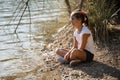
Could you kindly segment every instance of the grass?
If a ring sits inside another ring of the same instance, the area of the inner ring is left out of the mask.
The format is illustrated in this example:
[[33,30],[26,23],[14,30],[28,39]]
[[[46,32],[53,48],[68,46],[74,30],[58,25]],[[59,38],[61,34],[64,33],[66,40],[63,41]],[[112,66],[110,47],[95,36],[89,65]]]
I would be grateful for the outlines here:
[[107,3],[107,0],[87,0],[85,4],[85,7],[88,12],[89,18],[90,28],[91,28],[94,35],[94,38],[97,44],[105,44],[103,45],[109,44],[110,39],[109,41],[110,34],[109,36],[109,30],[108,21],[111,16],[114,12],[114,9],[115,5],[113,0],[113,4],[111,4]]

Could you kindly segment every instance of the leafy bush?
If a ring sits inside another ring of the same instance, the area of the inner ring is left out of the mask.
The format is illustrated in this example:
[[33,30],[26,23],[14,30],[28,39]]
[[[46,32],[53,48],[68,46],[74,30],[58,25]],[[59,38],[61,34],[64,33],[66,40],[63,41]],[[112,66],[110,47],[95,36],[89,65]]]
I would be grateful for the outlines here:
[[94,38],[96,42],[96,43],[100,44],[103,43],[101,44],[105,44],[109,43],[110,39],[108,38],[110,38],[109,34],[109,30],[108,21],[111,16],[114,12],[115,11],[114,9],[115,5],[114,0],[113,1],[111,0],[112,1],[111,3],[113,4],[108,4],[110,3],[106,0],[87,0],[85,4],[85,8],[88,12],[89,18],[89,22],[91,27],[90,27],[92,30],[94,34]]

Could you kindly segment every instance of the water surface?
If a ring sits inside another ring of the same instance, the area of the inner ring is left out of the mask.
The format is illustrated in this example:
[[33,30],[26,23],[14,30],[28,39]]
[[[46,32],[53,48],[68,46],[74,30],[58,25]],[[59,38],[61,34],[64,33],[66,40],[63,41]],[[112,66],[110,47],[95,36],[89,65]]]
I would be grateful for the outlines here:
[[[21,15],[25,8],[23,0],[0,0],[0,78],[3,78],[8,76],[12,76],[16,74],[18,75],[19,74],[20,75],[24,73],[28,72],[36,68],[36,67],[42,65],[40,64],[41,58],[41,54],[42,54],[41,50],[48,42],[52,42],[54,38],[53,37],[52,35],[56,33],[58,29],[62,27],[65,23],[66,24],[68,19],[66,9],[64,2],[64,0],[30,0],[29,4],[30,6],[30,12],[31,20],[30,22],[29,11],[27,8],[18,27],[16,31],[16,33],[14,33],[15,29],[19,22]],[[19,7],[16,11],[16,9],[18,6],[19,4]]]

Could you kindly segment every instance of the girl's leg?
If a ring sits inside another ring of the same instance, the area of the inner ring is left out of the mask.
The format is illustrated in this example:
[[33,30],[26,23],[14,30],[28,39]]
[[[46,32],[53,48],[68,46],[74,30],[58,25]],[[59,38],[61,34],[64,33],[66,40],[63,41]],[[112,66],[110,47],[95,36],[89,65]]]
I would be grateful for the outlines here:
[[75,49],[73,49],[72,53],[71,51],[70,59],[73,60],[77,60],[86,61],[87,55],[86,57],[86,52],[81,50]]
[[79,62],[86,61],[86,53],[83,51],[76,49],[74,49],[71,53],[70,58],[72,61],[70,63],[71,66],[77,66],[79,64],[81,63]]
[[66,56],[64,55],[70,50],[62,49],[57,49],[56,52],[56,54],[62,57]]
[[62,56],[58,58],[57,61],[63,64],[65,63],[69,63],[65,61],[64,62],[64,57],[69,50],[63,49],[57,49],[56,52],[57,55]]

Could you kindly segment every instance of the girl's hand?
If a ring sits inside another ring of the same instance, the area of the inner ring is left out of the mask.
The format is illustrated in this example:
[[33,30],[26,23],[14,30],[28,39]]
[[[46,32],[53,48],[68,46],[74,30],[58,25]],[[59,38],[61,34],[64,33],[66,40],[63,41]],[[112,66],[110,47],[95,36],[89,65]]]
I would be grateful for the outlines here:
[[65,62],[66,61],[69,61],[70,57],[70,52],[68,52],[64,57]]

